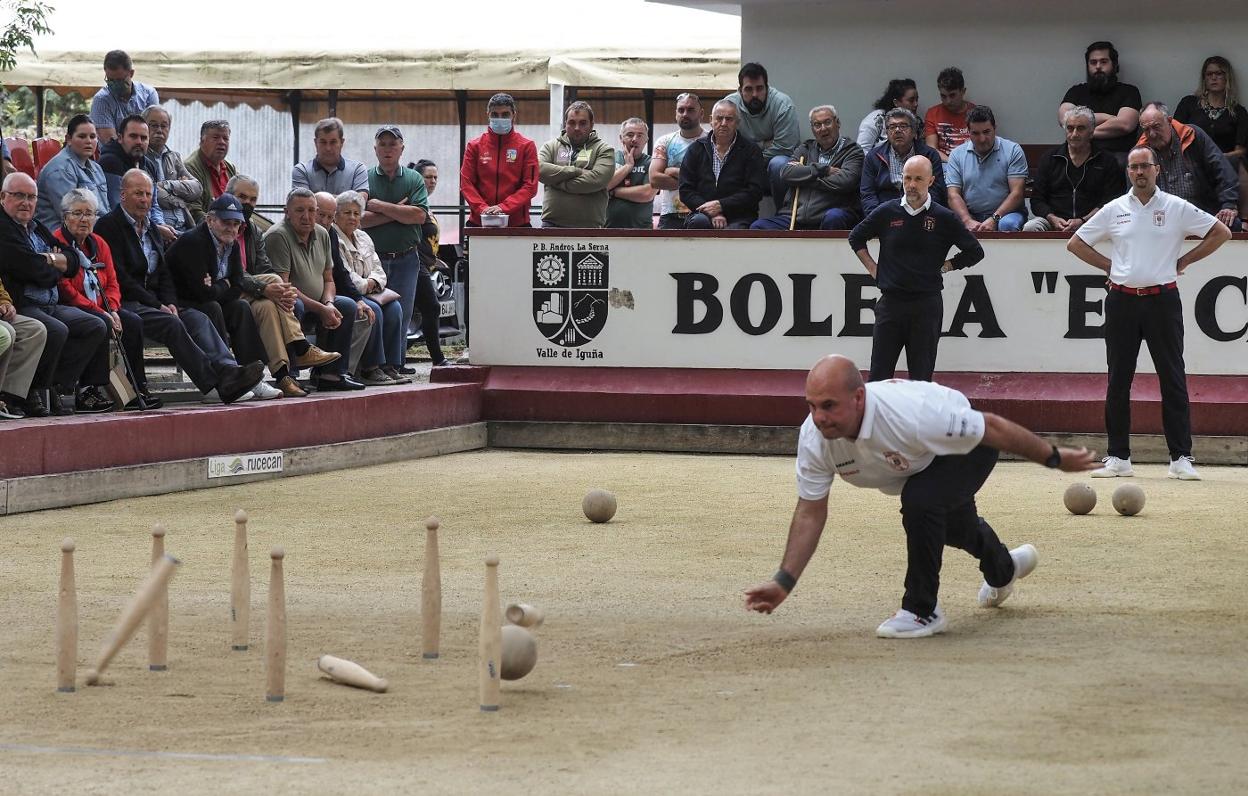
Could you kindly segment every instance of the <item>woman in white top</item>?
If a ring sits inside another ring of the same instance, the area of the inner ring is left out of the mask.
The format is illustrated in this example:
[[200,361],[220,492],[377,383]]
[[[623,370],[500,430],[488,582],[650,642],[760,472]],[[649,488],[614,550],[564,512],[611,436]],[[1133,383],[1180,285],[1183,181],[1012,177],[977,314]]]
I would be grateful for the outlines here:
[[905,108],[922,120],[922,116],[918,114],[918,94],[915,80],[907,78],[895,78],[890,81],[884,94],[875,102],[873,110],[861,121],[856,142],[868,153],[875,147],[887,141],[884,118],[886,113],[896,107]]
[[371,238],[359,227],[367,202],[359,192],[348,190],[335,197],[337,207],[334,224],[338,236],[340,254],[353,283],[382,324],[382,333],[378,339],[382,350],[375,353],[366,350],[363,361],[381,364],[364,370],[360,379],[367,384],[394,384],[409,383],[411,379],[398,373],[406,346],[406,338],[402,325],[402,311],[396,292],[387,288],[386,275]]

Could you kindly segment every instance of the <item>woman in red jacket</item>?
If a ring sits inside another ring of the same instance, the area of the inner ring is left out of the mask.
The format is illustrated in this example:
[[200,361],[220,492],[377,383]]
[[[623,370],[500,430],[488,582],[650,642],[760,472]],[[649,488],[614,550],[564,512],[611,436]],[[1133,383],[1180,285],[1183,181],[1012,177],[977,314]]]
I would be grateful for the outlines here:
[[[124,354],[131,366],[131,371],[138,383],[133,386],[141,394],[148,409],[159,408],[163,402],[149,394],[143,359],[143,326],[139,316],[121,307],[120,289],[110,250],[106,242],[93,231],[98,206],[96,198],[91,192],[78,188],[67,193],[62,201],[62,225],[53,235],[79,254],[80,267],[73,278],[62,278],[58,285],[61,303],[98,315],[110,324],[114,340],[119,334]],[[128,410],[137,409],[139,403],[136,398],[124,407]]]

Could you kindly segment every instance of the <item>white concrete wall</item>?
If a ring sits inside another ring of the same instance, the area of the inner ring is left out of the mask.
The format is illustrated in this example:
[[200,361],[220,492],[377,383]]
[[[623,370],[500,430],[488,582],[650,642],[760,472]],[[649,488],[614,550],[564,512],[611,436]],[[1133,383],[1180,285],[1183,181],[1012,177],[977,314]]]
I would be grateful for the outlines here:
[[993,107],[1001,134],[1021,143],[1060,142],[1055,110],[1068,87],[1084,80],[1083,53],[1089,42],[1110,39],[1121,53],[1122,79],[1139,87],[1145,101],[1159,99],[1174,104],[1195,88],[1200,66],[1206,56],[1221,53],[1239,69],[1242,101],[1248,77],[1248,7],[1241,3],[1207,5],[1143,0],[1139,2],[1048,0],[1033,3],[991,1],[931,3],[914,0],[841,0],[835,3],[744,3],[742,9],[742,61],[758,61],[768,68],[771,84],[792,96],[804,121],[811,106],[831,101],[839,109],[845,133],[851,136],[892,77],[911,77],[918,83],[921,112],[939,101],[935,80],[942,67],[957,66],[966,74],[969,100]]

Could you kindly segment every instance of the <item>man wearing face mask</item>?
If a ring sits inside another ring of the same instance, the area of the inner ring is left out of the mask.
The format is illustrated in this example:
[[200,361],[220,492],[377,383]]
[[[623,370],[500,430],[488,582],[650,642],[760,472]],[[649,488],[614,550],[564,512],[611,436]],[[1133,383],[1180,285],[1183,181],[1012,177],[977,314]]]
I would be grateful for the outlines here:
[[131,59],[125,51],[114,50],[107,53],[104,60],[105,86],[93,95],[90,116],[96,127],[101,145],[115,138],[122,122],[127,116],[139,114],[147,107],[161,104],[157,91],[150,86],[133,80],[134,72]]
[[[223,338],[227,340],[237,359],[244,362],[269,360],[250,305],[242,296],[243,271],[237,236],[243,220],[242,206],[234,196],[224,192],[210,207],[203,223],[176,241],[166,253],[166,262],[173,279],[179,307],[197,310],[224,324]],[[263,400],[280,397],[282,393],[262,381],[251,388],[257,399]]]
[[538,181],[538,163],[535,143],[515,130],[516,108],[514,97],[506,93],[497,93],[489,99],[487,109],[489,130],[467,144],[460,171],[460,189],[471,211],[467,226],[481,226],[481,214],[507,216],[509,227],[530,227],[529,206],[536,194]]

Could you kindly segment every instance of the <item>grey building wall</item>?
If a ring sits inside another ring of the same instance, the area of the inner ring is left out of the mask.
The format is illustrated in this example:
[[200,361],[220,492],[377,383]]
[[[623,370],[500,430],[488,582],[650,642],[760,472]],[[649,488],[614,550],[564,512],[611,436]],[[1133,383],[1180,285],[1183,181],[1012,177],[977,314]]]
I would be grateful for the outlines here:
[[772,85],[793,96],[803,122],[803,137],[810,137],[804,121],[809,108],[829,101],[839,109],[845,133],[851,136],[892,77],[913,77],[918,85],[921,112],[939,102],[935,81],[941,68],[958,65],[966,75],[969,100],[993,107],[1001,134],[1023,144],[1062,141],[1055,110],[1067,88],[1085,79],[1082,55],[1089,42],[1110,39],[1121,53],[1122,80],[1138,86],[1145,100],[1160,99],[1173,105],[1195,89],[1201,63],[1206,56],[1220,53],[1238,67],[1241,80],[1248,79],[1248,19],[1243,6],[1183,4],[1153,0],[1089,3],[1066,0],[1032,3],[987,1],[931,3],[908,0],[844,0],[834,3],[747,3],[742,6],[742,61],[759,61],[767,67]]

